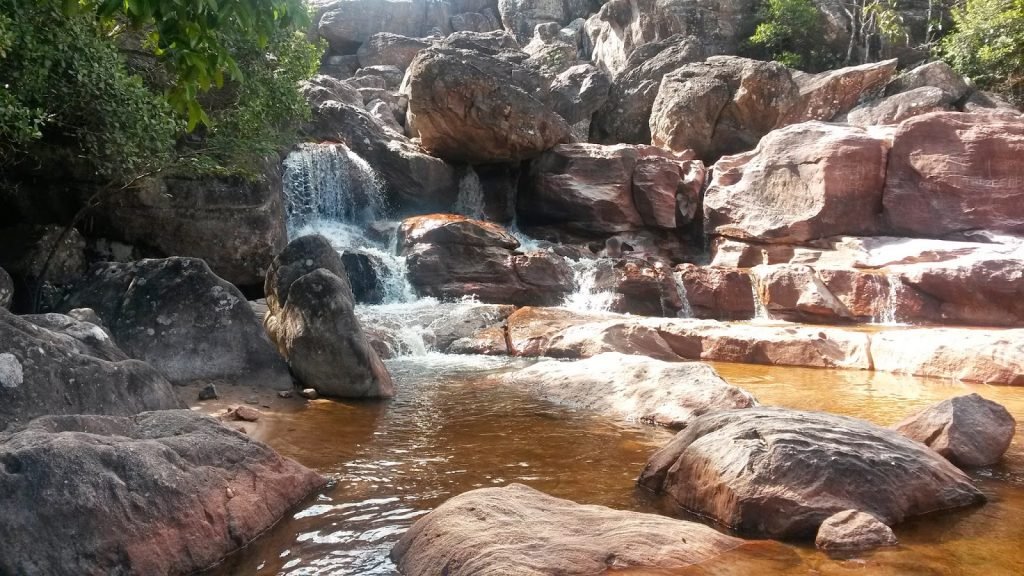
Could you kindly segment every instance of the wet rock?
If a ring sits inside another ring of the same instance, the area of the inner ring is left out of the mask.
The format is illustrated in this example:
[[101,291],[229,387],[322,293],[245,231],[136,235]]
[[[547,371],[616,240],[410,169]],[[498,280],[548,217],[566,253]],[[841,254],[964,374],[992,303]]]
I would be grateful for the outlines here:
[[541,225],[556,225],[580,233],[607,233],[641,229],[646,227],[672,229],[689,222],[694,217],[706,173],[702,163],[685,154],[674,154],[649,146],[578,144],[558,145],[532,162],[528,176],[530,185],[521,189],[518,201],[518,214],[524,224]]
[[645,45],[623,64],[623,68],[619,74],[605,69],[614,79],[608,95],[607,103],[595,112],[591,133],[591,141],[610,145],[622,143],[651,144],[650,122],[652,109],[664,76],[684,65],[702,60],[705,54],[694,37],[675,36],[665,40]]
[[257,409],[247,406],[237,406],[228,412],[227,417],[234,420],[249,422],[255,422],[261,417],[262,413]]
[[2,268],[0,268],[0,308],[9,309],[13,300],[14,294],[14,282],[8,273]]
[[144,185],[111,196],[105,203],[105,209],[95,211],[94,230],[115,239],[148,249],[147,255],[180,256],[202,259],[220,277],[238,286],[260,286],[272,258],[285,244],[287,239],[284,221],[284,201],[278,156],[274,156],[264,162],[262,175],[255,179],[236,177],[200,177],[164,176],[146,181]]
[[212,565],[271,527],[282,515],[324,484],[323,477],[205,416],[185,410],[147,412],[133,417],[87,416],[47,416],[32,421],[22,430],[0,436],[0,461],[5,462],[7,474],[0,474],[0,534],[4,534],[4,554],[0,556],[0,572],[14,574],[41,573],[58,575],[131,573],[148,574],[189,574]]
[[895,135],[889,159],[883,202],[886,216],[891,227],[900,233],[934,238],[970,230],[982,230],[1024,235],[1024,188],[1020,184],[1024,179],[1024,165],[1019,160],[1024,154],[1024,120],[1003,116],[949,112],[928,114],[910,119],[901,124]]
[[428,47],[432,44],[426,40],[404,36],[387,32],[381,32],[372,35],[360,45],[357,53],[361,67],[380,66],[394,66],[402,70],[406,70],[413,60],[420,51]]
[[510,354],[505,336],[504,328],[500,326],[494,326],[481,329],[470,336],[460,338],[452,342],[447,348],[447,352],[451,354],[473,354],[499,356],[504,356]]
[[630,420],[679,429],[685,427],[692,418],[714,410],[748,408],[758,404],[752,395],[728,384],[710,366],[700,363],[669,362],[619,353],[603,353],[584,360],[568,362],[545,361],[496,378],[501,381],[527,391],[547,401],[577,409],[598,412]]
[[215,385],[209,384],[204,387],[199,391],[198,396],[198,401],[204,401],[216,399],[218,398],[218,394]]
[[755,311],[750,272],[729,267],[709,266],[698,266],[691,264],[682,264],[677,269],[682,289],[685,293],[686,302],[682,309],[688,309],[694,318],[709,318],[723,320],[735,320],[752,318]]
[[923,445],[864,421],[830,414],[775,408],[755,408],[716,412],[696,418],[666,446],[652,456],[638,480],[640,485],[667,495],[684,508],[716,520],[747,535],[776,538],[812,538],[823,522],[835,513],[852,509],[867,512],[886,524],[895,524],[922,514],[982,503],[986,499],[967,476]]
[[332,257],[329,243],[320,235],[297,238],[275,260],[266,282],[268,310],[263,322],[267,332],[299,381],[326,396],[364,398],[386,398],[395,395],[390,375],[377,353],[371,346],[354,311],[354,297],[340,257],[335,252]]
[[127,263],[103,263],[95,265],[60,304],[62,310],[89,307],[99,315],[119,346],[130,356],[148,362],[174,383],[186,383],[197,380],[225,380],[283,389],[291,387],[291,379],[286,366],[276,354],[242,294],[236,287],[215,275],[201,259],[175,257],[164,259],[150,259]]
[[309,400],[314,400],[318,399],[319,395],[315,389],[311,388],[306,388],[308,389],[303,389],[300,393],[301,396]]
[[987,466],[998,463],[1012,442],[1016,427],[1016,421],[1006,408],[999,404],[973,393],[948,399],[931,406],[895,425],[895,430],[901,434],[928,446],[959,467],[970,467]]
[[846,122],[852,125],[865,127],[883,125],[894,125],[913,117],[932,112],[953,110],[952,101],[950,95],[937,87],[925,86],[862,104],[850,111],[846,117]]
[[827,121],[846,114],[865,98],[882,91],[896,73],[897,60],[893,59],[856,66],[847,67],[815,74],[793,73],[793,78],[799,89],[799,96],[779,121],[778,127],[814,120]]
[[473,163],[514,162],[530,158],[569,138],[570,126],[547,106],[549,82],[534,71],[517,64],[478,52],[448,48],[431,48],[421,52],[410,66],[403,91],[410,98],[406,125],[412,134],[418,136],[425,150],[447,160]]
[[377,304],[382,303],[385,296],[384,291],[378,271],[383,269],[383,264],[376,256],[360,252],[347,251],[340,255],[357,304],[358,303]]
[[652,110],[649,124],[652,144],[677,152],[693,150],[701,160],[712,161],[724,155],[742,152],[754,148],[762,137],[777,126],[783,115],[799,98],[799,90],[786,67],[774,62],[769,63],[729,56],[715,56],[699,63],[688,64],[663,77]]
[[398,244],[401,250],[410,248],[417,244],[438,244],[504,248],[511,250],[519,247],[519,241],[504,229],[498,225],[457,215],[445,214],[435,214],[408,218],[402,221],[398,231]]
[[0,432],[13,423],[24,422],[44,414],[86,413],[91,414],[129,415],[148,410],[172,409],[183,407],[170,383],[158,372],[146,363],[131,359],[121,351],[101,328],[60,314],[17,316],[0,309],[0,382]]
[[663,516],[611,509],[600,506],[584,505],[556,498],[519,484],[512,484],[506,487],[478,489],[454,497],[417,521],[392,549],[391,556],[401,573],[409,576],[491,574],[514,574],[524,576],[539,576],[549,574],[579,575],[603,573],[609,569],[646,568],[672,569],[702,564],[734,549],[777,544],[751,543],[721,534],[702,524],[671,519]]
[[887,141],[858,128],[814,122],[810,122],[772,131],[753,151],[721,159],[713,168],[714,177],[704,197],[705,230],[710,233],[765,242],[797,243],[842,233],[870,235],[879,228],[878,217],[886,174]]
[[940,60],[928,63],[902,73],[885,87],[885,95],[890,96],[911,91],[923,87],[936,87],[946,94],[949,102],[958,102],[970,93],[971,89],[963,77],[956,72],[946,63]]
[[832,551],[854,551],[867,550],[885,546],[893,546],[898,544],[896,537],[890,528],[873,516],[856,510],[846,510],[828,517],[821,525],[816,535],[815,544],[820,549]]
[[675,317],[682,306],[670,269],[661,263],[652,264],[646,261],[637,259],[621,259],[616,261],[605,261],[605,265],[598,268],[594,282],[594,289],[599,292],[607,292],[612,294],[609,309],[614,312],[653,316]]

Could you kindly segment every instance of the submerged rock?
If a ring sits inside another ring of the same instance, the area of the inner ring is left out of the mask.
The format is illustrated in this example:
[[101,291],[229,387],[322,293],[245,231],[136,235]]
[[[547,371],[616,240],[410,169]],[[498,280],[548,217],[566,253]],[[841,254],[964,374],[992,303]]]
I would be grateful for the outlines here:
[[149,259],[126,263],[103,263],[95,265],[62,302],[61,309],[92,308],[99,315],[119,346],[130,356],[148,362],[174,383],[220,379],[283,389],[291,388],[291,379],[285,365],[277,355],[252,312],[246,299],[236,287],[215,275],[201,259],[173,257],[165,259]]
[[142,361],[130,359],[99,326],[59,314],[16,316],[0,308],[0,432],[13,423],[23,422],[44,414],[88,414],[129,415],[148,410],[174,409],[183,407],[172,386],[156,369]]
[[872,515],[855,510],[847,510],[835,514],[826,519],[820,526],[815,539],[816,546],[820,549],[832,551],[850,551],[867,550],[885,546],[893,546],[899,543],[891,529]]
[[677,429],[685,427],[692,418],[711,411],[752,407],[758,403],[752,395],[725,382],[714,369],[704,363],[670,362],[619,353],[603,353],[584,360],[565,362],[549,361],[539,362],[527,368],[499,376],[498,380],[524,389],[545,400],[573,408],[601,412],[634,421],[650,423]]
[[370,344],[354,311],[355,299],[340,256],[321,235],[312,235],[295,239],[275,260],[266,280],[268,310],[263,322],[267,332],[299,381],[326,396],[364,398],[386,398],[395,395],[390,375],[377,353]]
[[617,569],[637,568],[672,569],[702,564],[733,550],[762,547],[776,550],[779,544],[753,543],[719,533],[704,525],[651,514],[614,510],[602,506],[584,505],[556,498],[519,484],[475,490],[454,497],[417,521],[392,549],[391,556],[404,576],[464,576],[482,574],[498,576],[591,575]]
[[0,573],[69,575],[92,574],[188,574],[210,566],[268,529],[289,509],[325,483],[322,477],[271,449],[204,416],[185,410],[147,412],[133,417],[87,416],[46,416],[32,421],[22,430],[0,436],[0,498],[0,535],[5,553],[0,554]]
[[981,503],[986,499],[967,476],[925,446],[862,420],[829,414],[763,407],[711,413],[697,418],[649,460],[638,481],[640,485],[666,495],[686,509],[714,519],[749,536],[776,538],[810,538],[828,517],[840,511],[852,509],[868,512],[886,524],[895,524],[917,515]]
[[1016,428],[1016,421],[1006,408],[973,392],[972,394],[947,399],[911,416],[894,426],[897,432],[928,446],[956,465],[962,467],[988,466],[998,462],[1012,442]]

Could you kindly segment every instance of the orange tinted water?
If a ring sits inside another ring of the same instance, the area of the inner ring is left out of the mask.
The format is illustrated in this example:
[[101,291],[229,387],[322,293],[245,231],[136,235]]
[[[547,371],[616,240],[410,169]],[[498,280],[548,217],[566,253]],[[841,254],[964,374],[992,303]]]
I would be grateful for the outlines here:
[[[476,488],[520,482],[552,494],[580,502],[648,512],[659,512],[661,504],[633,484],[648,456],[672,436],[667,430],[616,422],[597,415],[578,413],[540,402],[504,385],[483,382],[485,374],[524,365],[519,360],[434,355],[391,360],[399,397],[389,403],[314,402],[297,413],[270,415],[268,442],[281,452],[334,479],[333,484],[246,549],[213,570],[211,574],[395,574],[386,554],[409,524],[451,496]],[[1022,429],[1001,466],[972,473],[991,500],[984,507],[915,520],[895,528],[901,546],[853,558],[832,558],[807,546],[795,546],[787,558],[730,555],[698,567],[676,572],[630,571],[635,574],[798,575],[1007,575],[1024,573],[1024,433]],[[946,397],[976,391],[1007,406],[1020,422],[1024,417],[1024,389],[973,386],[866,372],[781,368],[745,365],[715,364],[724,378],[756,394],[762,403],[848,414],[888,426],[919,408]]]

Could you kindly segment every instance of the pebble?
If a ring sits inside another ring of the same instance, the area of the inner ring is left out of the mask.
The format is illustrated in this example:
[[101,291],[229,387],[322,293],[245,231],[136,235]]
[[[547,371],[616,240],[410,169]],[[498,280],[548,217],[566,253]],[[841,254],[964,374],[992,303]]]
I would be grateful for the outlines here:
[[279,391],[277,395],[281,398],[292,398],[294,393],[290,390],[285,390],[283,391]]
[[257,421],[261,417],[261,412],[257,409],[246,406],[237,406],[231,413],[235,419],[244,421],[253,422]]
[[300,393],[300,395],[307,399],[314,400],[318,398],[318,394],[316,390],[312,388],[303,389]]
[[199,391],[198,396],[198,400],[203,401],[210,400],[218,398],[218,394],[216,388],[213,384],[208,384]]

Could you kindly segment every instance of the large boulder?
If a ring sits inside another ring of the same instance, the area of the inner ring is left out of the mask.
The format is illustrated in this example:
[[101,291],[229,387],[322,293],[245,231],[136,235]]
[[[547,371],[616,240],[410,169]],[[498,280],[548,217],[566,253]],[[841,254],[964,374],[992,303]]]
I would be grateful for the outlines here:
[[675,281],[669,268],[661,262],[652,263],[644,259],[628,258],[599,260],[594,274],[592,292],[606,295],[609,310],[616,312],[649,316],[675,317],[682,307]]
[[836,513],[853,508],[871,514],[889,526],[918,515],[981,503],[986,499],[969,478],[933,451],[892,431],[861,420],[828,414],[767,407],[715,412],[697,418],[649,460],[638,481],[643,486],[664,494],[686,509],[711,518],[746,535],[775,538],[813,538],[824,520]]
[[778,127],[814,120],[829,121],[845,114],[851,110],[864,99],[881,92],[896,72],[897,62],[894,59],[811,74],[793,72],[793,78],[799,89],[799,96],[779,121]]
[[752,395],[727,383],[708,364],[687,362],[668,362],[637,356],[608,352],[582,360],[567,362],[549,361],[539,362],[527,368],[497,376],[499,380],[527,391],[547,401],[577,409],[595,411],[637,422],[650,423],[676,429],[684,428],[692,418],[714,410],[748,408],[758,404]]
[[126,263],[101,263],[94,266],[61,303],[61,309],[92,308],[110,331],[118,345],[131,357],[146,361],[176,384],[218,379],[283,389],[291,388],[292,383],[286,366],[275,352],[241,292],[236,287],[215,275],[201,259],[173,257],[165,259],[149,259]]
[[896,545],[898,541],[890,528],[873,516],[856,510],[846,510],[835,514],[824,521],[818,531],[815,540],[815,544],[817,548],[830,551],[856,551]]
[[320,37],[327,41],[334,52],[352,54],[375,34],[383,32],[417,38],[427,36],[432,28],[437,28],[443,33],[451,32],[449,21],[450,6],[448,2],[435,2],[431,0],[333,0],[320,9],[321,14],[315,24]]
[[932,112],[953,110],[952,101],[949,95],[941,89],[929,85],[864,103],[857,106],[846,115],[845,120],[849,124],[861,127],[887,125],[896,125],[909,118]]
[[698,318],[710,318],[724,320],[736,320],[753,318],[755,311],[753,296],[754,291],[750,272],[733,267],[717,266],[699,266],[691,264],[682,264],[677,269],[682,308],[691,316]]
[[685,154],[673,154],[651,146],[576,144],[558,145],[531,163],[528,177],[529,185],[522,187],[518,199],[518,214],[524,224],[555,225],[580,233],[610,233],[647,228],[673,229],[692,221],[699,203],[705,175],[703,163]]
[[12,574],[190,574],[214,564],[270,528],[290,509],[326,482],[316,473],[274,452],[268,447],[205,416],[185,410],[147,412],[133,417],[87,416],[47,416],[32,421],[22,430],[0,436],[0,457],[5,473],[0,474],[0,534],[5,546],[0,559],[0,572]]
[[893,229],[903,234],[935,238],[975,229],[1014,234],[1024,234],[1024,164],[1020,160],[1024,155],[1024,119],[1007,116],[949,112],[928,114],[909,119],[900,125],[894,137],[888,165],[883,201],[886,218]]
[[712,161],[724,155],[746,151],[754,148],[762,137],[777,126],[785,113],[799,99],[799,89],[785,66],[775,62],[765,62],[730,56],[716,56],[699,63],[685,65],[664,77],[653,105],[649,123],[652,144],[674,151],[694,150],[699,158]]
[[533,157],[570,137],[570,125],[548,107],[549,82],[537,73],[521,65],[482,53],[453,48],[431,48],[421,52],[410,66],[403,91],[409,98],[407,124],[412,134],[419,137],[422,145],[429,152],[447,160],[473,163],[514,162]]
[[875,370],[972,382],[1024,386],[1024,329],[1002,330],[984,330],[941,328],[884,331],[871,335],[870,352]]
[[140,187],[113,195],[104,202],[104,209],[96,211],[95,230],[108,236],[147,249],[147,254],[161,256],[184,256],[204,259],[216,275],[236,285],[259,286],[273,257],[286,243],[282,183],[277,155],[256,179],[237,177],[204,177],[165,176],[147,181]]
[[407,69],[418,53],[431,45],[429,41],[386,32],[381,32],[370,36],[359,48],[357,53],[360,67],[382,66],[394,66],[402,70]]
[[651,136],[649,123],[653,106],[664,76],[684,65],[702,60],[705,55],[695,37],[675,36],[664,40],[645,45],[624,62],[622,70],[613,80],[606,103],[596,111],[590,133],[591,141],[606,144],[630,143],[635,144],[651,144]]
[[902,73],[885,86],[885,94],[889,96],[903,92],[908,92],[923,87],[935,87],[946,93],[950,102],[957,102],[962,100],[971,92],[971,88],[965,80],[945,62],[939,60],[922,65]]
[[128,357],[99,326],[59,314],[16,316],[0,308],[0,397],[0,431],[17,422],[23,422],[44,414],[89,414],[130,415],[149,410],[173,409],[182,407],[171,384],[149,364]]
[[704,197],[705,228],[707,233],[774,243],[798,243],[843,233],[870,235],[878,230],[878,221],[886,175],[887,141],[859,128],[814,122],[788,126],[768,134],[753,151],[723,158],[713,168],[714,177]]
[[572,126],[573,136],[580,141],[588,141],[593,114],[603,106],[607,100],[611,84],[606,74],[591,64],[587,63],[573,66],[558,74],[552,82],[550,99],[554,110]]
[[409,281],[421,295],[447,299],[474,295],[484,302],[521,305],[558,305],[573,288],[572,272],[562,258],[549,252],[522,253],[516,250],[520,242],[495,225],[454,215],[436,214],[407,219],[403,222],[399,235],[406,257]]
[[402,537],[392,550],[391,555],[401,573],[407,576],[466,576],[480,574],[503,576],[586,575],[604,573],[611,569],[645,568],[670,570],[705,564],[733,550],[742,555],[744,548],[770,546],[775,550],[781,545],[749,542],[722,534],[707,526],[651,514],[614,510],[602,506],[584,505],[553,497],[520,484],[512,484],[505,487],[474,490],[452,498],[416,522]]
[[1016,421],[1006,408],[999,404],[974,393],[947,399],[911,416],[894,426],[897,431],[907,437],[925,444],[959,467],[989,466],[995,464],[1000,460],[1012,441],[1016,430]]
[[540,24],[551,23],[563,24],[567,23],[566,18],[565,2],[561,0],[499,0],[499,9],[505,29],[513,33],[520,42],[525,44],[533,36],[535,28]]
[[52,307],[54,298],[59,297],[60,289],[78,280],[87,271],[86,239],[74,228],[69,229],[56,225],[36,225],[22,224],[0,230],[0,264],[10,276],[12,282],[10,299],[16,291],[19,300],[10,303],[16,309],[48,309]]
[[370,344],[354,311],[355,299],[340,256],[333,252],[325,237],[313,235],[296,239],[276,258],[266,280],[268,310],[264,319],[264,326],[294,374],[302,383],[325,396],[355,398],[386,398],[395,395],[391,377],[378,354]]

